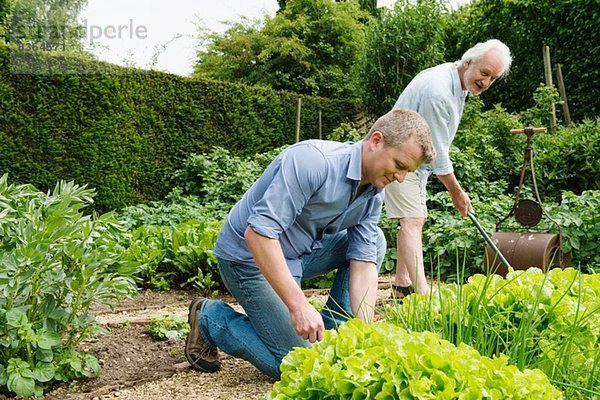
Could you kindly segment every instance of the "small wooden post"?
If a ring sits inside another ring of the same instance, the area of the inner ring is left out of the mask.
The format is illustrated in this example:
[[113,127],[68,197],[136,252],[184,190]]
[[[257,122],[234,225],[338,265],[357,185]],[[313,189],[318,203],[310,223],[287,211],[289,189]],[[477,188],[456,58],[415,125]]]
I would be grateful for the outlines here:
[[563,112],[566,126],[570,126],[571,122],[570,112],[568,105],[566,92],[561,68],[561,64],[556,64],[556,71],[558,88],[563,102]]
[[[550,51],[548,46],[544,45],[543,48],[543,53],[544,69],[546,85],[547,87],[553,86],[550,56]],[[550,118],[550,127],[552,134],[556,133],[556,110],[553,102],[552,106]]]
[[321,140],[322,138],[322,110],[319,110],[318,115],[318,139]]
[[298,97],[297,107],[296,122],[295,141],[297,144],[300,140],[300,131],[301,111],[301,97]]

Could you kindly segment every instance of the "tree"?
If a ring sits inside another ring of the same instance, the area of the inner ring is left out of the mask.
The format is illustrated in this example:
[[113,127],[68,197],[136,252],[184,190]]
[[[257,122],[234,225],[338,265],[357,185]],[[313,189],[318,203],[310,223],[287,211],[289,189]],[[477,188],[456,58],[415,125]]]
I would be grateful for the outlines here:
[[9,0],[0,0],[0,42],[4,42],[4,43],[8,42],[8,22],[10,19],[10,5]]
[[200,39],[208,43],[207,50],[198,52],[198,61],[195,67],[194,76],[230,81],[240,81],[252,84],[261,82],[263,76],[266,72],[266,66],[260,59],[261,52],[267,45],[268,38],[263,34],[262,29],[264,22],[243,18],[241,21],[230,23],[230,28],[222,35],[211,33],[206,34]]
[[[352,1],[356,2],[360,5],[361,9],[365,10],[374,16],[378,16],[377,0],[334,0],[339,2]],[[286,6],[287,0],[277,0],[279,7],[280,11],[284,10]]]
[[208,49],[199,52],[194,75],[216,79],[236,80],[251,84],[267,85],[275,89],[328,97],[356,97],[355,85],[351,74],[362,44],[366,24],[371,18],[369,14],[361,10],[356,2],[335,2],[331,0],[288,0],[284,9],[273,18],[265,17],[265,22],[243,20],[232,25],[223,35],[208,34]]
[[87,0],[0,0],[0,5],[5,6],[4,11],[0,11],[0,20],[5,26],[4,38],[6,42],[25,42],[39,45],[43,44],[58,45],[62,48],[70,50],[81,50],[80,38],[84,35],[77,21],[81,9],[87,4]]
[[335,0],[338,1],[354,1],[358,2],[360,8],[374,16],[378,16],[377,0]]
[[374,116],[381,115],[390,110],[403,89],[417,73],[424,69],[435,65],[443,61],[444,47],[444,28],[446,12],[445,6],[439,1],[423,1],[399,0],[392,9],[383,9],[380,18],[372,23],[366,34],[364,50],[358,65],[361,97],[366,110]]

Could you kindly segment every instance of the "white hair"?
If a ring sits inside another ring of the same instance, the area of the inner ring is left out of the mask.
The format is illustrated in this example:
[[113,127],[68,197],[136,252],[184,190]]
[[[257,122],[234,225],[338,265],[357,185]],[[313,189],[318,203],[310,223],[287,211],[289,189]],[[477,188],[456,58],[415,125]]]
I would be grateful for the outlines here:
[[470,61],[477,62],[486,54],[491,51],[496,52],[500,57],[504,65],[503,71],[501,77],[508,74],[512,61],[510,50],[504,43],[496,39],[492,39],[478,43],[469,49],[462,55],[461,61],[463,64]]

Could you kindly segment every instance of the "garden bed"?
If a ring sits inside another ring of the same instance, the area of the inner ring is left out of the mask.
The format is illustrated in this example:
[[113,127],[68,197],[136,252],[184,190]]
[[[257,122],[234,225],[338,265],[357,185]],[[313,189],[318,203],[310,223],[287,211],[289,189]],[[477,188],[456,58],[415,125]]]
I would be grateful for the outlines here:
[[[200,373],[189,368],[183,353],[184,339],[159,341],[150,334],[150,322],[159,316],[170,315],[185,321],[187,317],[189,304],[196,294],[188,291],[150,292],[141,292],[135,299],[125,301],[112,309],[105,306],[94,307],[93,311],[100,325],[106,330],[106,334],[98,336],[81,344],[79,349],[96,357],[102,368],[102,373],[98,378],[80,380],[66,384],[57,385],[42,398],[47,399],[150,399],[256,399],[271,391],[274,382],[250,364],[246,362],[221,353],[222,369],[214,374]],[[380,282],[378,316],[394,320],[394,313],[402,310],[392,311],[381,303],[390,303],[389,276],[384,276]],[[306,295],[313,304],[322,303],[327,295],[327,290],[306,290]],[[412,301],[404,302],[410,312],[419,299],[410,297]],[[231,297],[221,297],[235,308],[240,308]],[[452,291],[451,285],[443,285],[443,292]],[[465,296],[471,290],[473,283],[465,286]],[[403,319],[409,322],[410,314]],[[6,399],[0,395],[0,400]]]
[[[155,292],[147,291],[139,294],[135,299],[122,302],[112,310],[104,306],[96,307],[94,311],[100,324],[107,330],[107,334],[98,336],[92,341],[85,343],[82,349],[97,357],[102,367],[102,372],[99,377],[60,385],[45,395],[42,399],[108,399],[112,398],[149,400],[184,399],[214,400],[219,399],[255,399],[269,391],[274,382],[247,362],[229,356],[221,353],[222,367],[219,372],[212,374],[200,373],[190,369],[183,354],[184,340],[159,341],[150,336],[149,323],[152,318],[168,314],[186,320],[189,303],[195,294],[188,291]],[[222,298],[237,307],[234,301],[229,297]],[[307,291],[317,297],[322,291]]]
[[153,338],[150,334],[148,325],[151,319],[166,314],[174,315],[186,320],[190,300],[194,297],[194,293],[186,291],[153,292],[148,291],[139,294],[135,299],[122,302],[112,310],[106,306],[96,307],[94,311],[98,320],[108,332],[84,344],[82,349],[97,357],[102,367],[102,372],[99,377],[58,386],[43,397],[43,399],[107,399],[111,398],[132,399],[167,399],[171,398],[202,399],[255,399],[270,389],[273,383],[247,362],[224,355],[222,370],[214,374],[199,373],[188,368],[183,352],[184,340],[159,341]]

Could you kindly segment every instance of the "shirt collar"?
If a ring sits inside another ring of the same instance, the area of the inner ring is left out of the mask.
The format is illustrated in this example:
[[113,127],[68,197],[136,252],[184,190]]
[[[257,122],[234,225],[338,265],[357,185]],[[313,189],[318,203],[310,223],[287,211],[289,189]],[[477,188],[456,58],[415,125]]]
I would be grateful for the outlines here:
[[452,84],[453,95],[458,98],[464,99],[468,96],[468,91],[462,89],[462,87],[457,69],[460,64],[460,59],[453,64],[451,68]]
[[350,158],[348,167],[348,171],[346,176],[348,179],[360,182],[362,173],[362,162],[361,158],[363,141],[360,141],[355,143],[351,144],[350,153]]
[[[351,144],[350,153],[350,158],[348,166],[348,171],[346,175],[347,179],[355,181],[355,185],[359,185],[362,177],[362,148],[364,140],[359,141]],[[376,194],[383,190],[375,187],[370,184],[364,192],[375,191]]]

